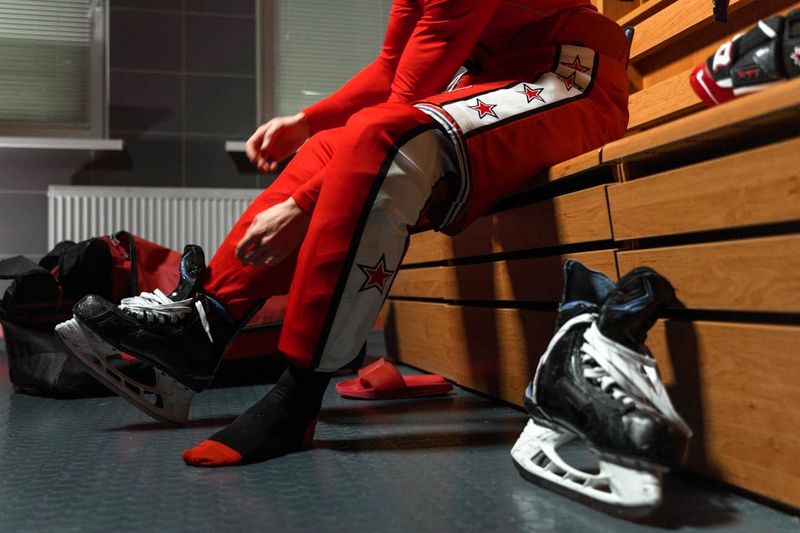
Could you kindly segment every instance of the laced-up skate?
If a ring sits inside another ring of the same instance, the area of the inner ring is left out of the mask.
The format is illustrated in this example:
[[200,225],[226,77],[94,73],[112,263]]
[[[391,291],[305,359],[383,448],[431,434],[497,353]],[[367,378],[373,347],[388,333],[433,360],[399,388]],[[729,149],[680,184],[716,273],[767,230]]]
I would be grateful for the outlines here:
[[[211,297],[198,291],[198,280],[205,267],[203,250],[190,244],[185,249],[182,259],[179,285],[168,297],[159,290],[124,299],[118,306],[93,294],[84,298],[73,308],[74,318],[56,326],[56,335],[65,349],[86,364],[98,379],[138,408],[160,421],[181,424],[187,421],[193,395],[205,389],[211,382],[227,345],[239,328],[239,324],[228,313],[224,306]],[[122,351],[154,366],[154,383],[140,383],[117,370],[110,364]]]
[[[617,286],[601,273],[589,270],[573,260],[565,264],[565,289],[558,317],[557,331],[539,362],[536,374],[525,394],[525,403],[531,418],[511,452],[515,465],[526,479],[612,512],[634,516],[647,515],[661,503],[661,473],[682,463],[685,457],[690,430],[674,409],[659,376],[654,359],[644,344],[644,340],[658,313],[675,292],[665,279],[649,268],[638,268],[622,278]],[[576,438],[585,440],[599,460],[599,472],[585,472],[570,465],[559,455],[558,448]]]

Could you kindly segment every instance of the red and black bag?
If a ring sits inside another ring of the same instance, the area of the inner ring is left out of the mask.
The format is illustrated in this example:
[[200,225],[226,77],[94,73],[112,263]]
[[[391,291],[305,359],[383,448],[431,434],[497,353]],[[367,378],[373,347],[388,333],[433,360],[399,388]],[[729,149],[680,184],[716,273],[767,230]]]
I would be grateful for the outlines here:
[[[54,328],[58,323],[72,318],[72,306],[86,294],[96,294],[117,303],[123,298],[158,288],[168,294],[178,284],[181,253],[121,230],[112,236],[100,237],[76,243],[69,241],[60,243],[37,263],[20,255],[0,262],[0,279],[13,279],[0,304],[0,318],[4,331],[10,378],[18,391],[60,397],[82,397],[108,394],[107,390],[86,372],[82,363],[62,352],[55,341]],[[226,359],[242,359],[275,354],[285,308],[285,298],[277,297],[257,313],[226,350]],[[148,372],[147,366],[128,356],[118,360],[126,373]]]

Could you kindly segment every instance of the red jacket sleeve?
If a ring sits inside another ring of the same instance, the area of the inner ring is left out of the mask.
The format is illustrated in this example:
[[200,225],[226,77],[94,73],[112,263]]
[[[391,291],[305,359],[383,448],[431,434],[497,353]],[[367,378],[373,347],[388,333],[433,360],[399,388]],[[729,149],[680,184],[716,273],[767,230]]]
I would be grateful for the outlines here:
[[[379,57],[333,94],[304,110],[312,133],[343,125],[353,113],[366,107],[389,101],[412,103],[441,91],[466,59],[500,4],[501,0],[395,0],[390,15],[385,40]],[[291,196],[306,213],[312,210],[321,187],[321,180],[312,178]]]
[[500,0],[423,0],[423,11],[402,54],[393,79],[389,101],[394,101],[411,103],[442,91],[458,69],[464,63],[500,4]]

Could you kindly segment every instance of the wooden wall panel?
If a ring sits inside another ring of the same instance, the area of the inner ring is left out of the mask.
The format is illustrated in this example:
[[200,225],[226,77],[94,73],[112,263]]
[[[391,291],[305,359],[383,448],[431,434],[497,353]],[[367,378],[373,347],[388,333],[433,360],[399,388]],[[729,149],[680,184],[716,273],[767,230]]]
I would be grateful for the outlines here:
[[601,185],[585,190],[482,217],[463,232],[452,238],[438,232],[428,231],[413,235],[403,264],[409,264],[529,249],[610,239],[611,235],[608,213],[605,186]]
[[620,272],[624,273],[640,265],[650,266],[669,279],[676,289],[677,297],[686,308],[694,309],[800,313],[800,234],[752,239],[748,239],[621,252],[617,256]]
[[648,343],[658,362],[666,381],[674,385],[669,388],[673,402],[695,432],[690,449],[690,466],[716,478],[787,504],[800,508],[800,464],[796,458],[800,443],[800,370],[797,348],[800,344],[800,327],[708,322],[658,321],[650,333]]
[[465,387],[517,405],[522,405],[524,388],[533,376],[539,356],[543,353],[554,330],[556,314],[551,312],[525,311],[510,309],[466,308],[444,304],[392,300],[389,305],[385,327],[387,350],[390,356],[410,365],[437,373]]
[[467,265],[404,269],[398,271],[389,297],[435,298],[445,300],[495,300],[541,302],[559,302],[563,289],[563,262],[569,258],[580,261],[589,268],[603,272],[613,279],[617,279],[616,261],[613,249],[564,255],[491,262]]
[[800,137],[791,140],[740,153],[609,187],[608,192],[614,238],[619,240],[743,226],[748,225],[800,220]]
[[668,121],[705,108],[704,104],[694,92],[690,85],[689,80],[691,69],[680,73],[668,79],[630,95],[629,108],[630,117],[628,125],[629,131],[652,126],[658,123]]

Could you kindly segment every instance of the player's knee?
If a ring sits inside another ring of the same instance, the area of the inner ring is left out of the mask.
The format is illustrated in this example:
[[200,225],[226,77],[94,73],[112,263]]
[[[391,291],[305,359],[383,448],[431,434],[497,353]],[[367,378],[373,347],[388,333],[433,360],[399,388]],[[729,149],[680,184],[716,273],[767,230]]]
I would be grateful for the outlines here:
[[364,109],[352,115],[348,121],[346,127],[352,133],[367,135],[385,133],[390,133],[403,130],[413,126],[425,120],[426,116],[420,111],[409,104],[399,103],[384,103]]

